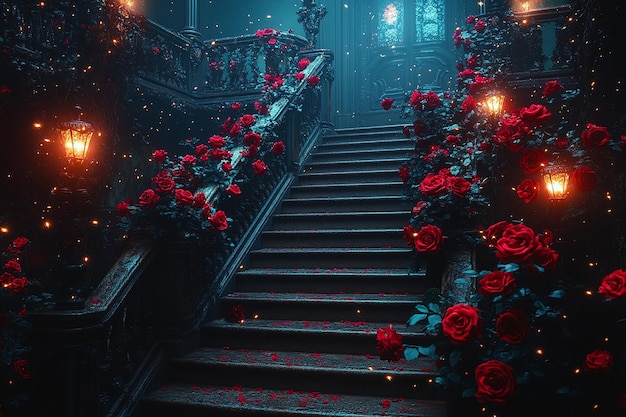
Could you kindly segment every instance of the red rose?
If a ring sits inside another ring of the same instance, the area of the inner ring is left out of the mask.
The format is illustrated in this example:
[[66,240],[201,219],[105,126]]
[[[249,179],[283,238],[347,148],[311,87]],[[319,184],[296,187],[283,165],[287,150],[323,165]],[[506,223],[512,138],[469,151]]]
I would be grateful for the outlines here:
[[273,154],[276,156],[282,155],[284,153],[285,149],[285,145],[282,141],[278,141],[273,144],[271,149]]
[[536,126],[540,125],[544,123],[550,118],[552,114],[545,106],[538,104],[532,104],[528,107],[525,107],[520,110],[519,115],[523,122],[528,126]]
[[218,135],[214,135],[209,138],[208,143],[212,148],[220,148],[224,146],[227,140],[223,137]]
[[408,126],[404,126],[403,129],[403,133],[406,138],[410,138],[411,134],[410,127]]
[[447,177],[439,174],[429,173],[421,182],[419,186],[420,191],[424,196],[437,197],[442,195],[447,192]]
[[32,375],[29,368],[29,363],[27,359],[19,359],[21,360],[16,360],[13,364],[13,369],[16,375],[22,379],[26,380],[30,379]]
[[238,304],[233,306],[229,309],[228,315],[230,319],[238,323],[243,323],[245,318],[245,309],[243,305]]
[[241,190],[239,186],[236,184],[231,184],[226,190],[226,192],[227,194],[232,196],[241,194]]
[[528,203],[532,201],[536,198],[538,194],[539,185],[536,180],[528,179],[522,180],[516,189],[517,196],[521,199],[526,203]]
[[388,110],[391,109],[392,106],[394,101],[393,98],[386,98],[382,100],[381,101],[381,105],[384,110]]
[[14,278],[9,284],[9,289],[14,293],[18,293],[23,292],[26,288],[29,282],[27,278],[25,277],[20,277],[18,278]]
[[10,285],[10,284],[14,278],[14,277],[11,273],[7,272],[3,272],[0,276],[0,286],[6,286]]
[[484,20],[480,19],[475,23],[474,27],[474,31],[475,30],[479,33],[485,32],[484,31],[486,27],[486,23]]
[[412,92],[409,102],[411,107],[418,109],[421,109],[422,105],[421,101],[425,98],[424,94],[416,90]]
[[220,210],[218,210],[209,219],[211,225],[214,230],[223,231],[227,229],[228,227],[228,220],[226,215],[224,211]]
[[591,167],[587,166],[581,166],[574,171],[573,175],[573,179],[576,186],[582,191],[592,191],[596,187],[598,178],[596,172]]
[[181,164],[184,166],[188,166],[195,165],[197,162],[197,158],[193,155],[188,154],[188,155],[183,156],[181,160]]
[[544,97],[548,97],[561,90],[563,87],[558,80],[550,80],[552,81],[547,81],[544,89],[542,93]]
[[520,344],[530,332],[530,326],[527,317],[522,309],[509,309],[500,314],[496,321],[496,331],[499,338],[505,342],[511,344]]
[[424,201],[418,201],[414,206],[412,210],[412,214],[416,215],[422,212],[428,205],[429,204]]
[[469,15],[466,20],[466,23],[469,24],[474,24],[476,20],[476,17],[473,15]]
[[543,150],[538,148],[531,148],[524,151],[521,156],[520,163],[521,168],[523,168],[525,174],[529,174],[537,172],[547,165],[548,161]]
[[501,262],[506,263],[514,262],[521,263],[526,263],[539,247],[539,239],[532,229],[522,224],[516,224],[508,227],[504,230],[501,238],[496,241],[495,246],[497,251],[496,255]]
[[18,273],[22,271],[22,268],[19,262],[13,259],[11,259],[7,261],[8,262],[4,265],[4,269],[8,272],[12,274]]
[[414,239],[417,234],[413,227],[410,225],[404,227],[403,232],[403,238],[406,244],[410,246],[414,246]]
[[600,285],[598,289],[598,293],[602,294],[606,299],[612,299],[624,297],[626,294],[626,271],[618,269],[603,277]]
[[434,92],[431,91],[426,94],[425,98],[426,106],[428,109],[432,110],[440,106],[441,105],[441,101],[438,95]]
[[144,209],[150,209],[156,205],[160,198],[153,189],[148,189],[140,194],[139,199],[140,206]]
[[254,132],[249,132],[244,135],[244,144],[247,146],[259,146],[262,140],[261,136],[258,133]]
[[462,109],[463,113],[467,114],[468,113],[476,108],[477,104],[473,96],[469,95],[462,103]]
[[583,365],[584,369],[587,371],[595,373],[603,373],[609,371],[613,365],[613,361],[612,354],[608,351],[598,349],[586,355],[585,361]]
[[557,252],[549,248],[544,246],[540,246],[535,252],[530,259],[529,264],[530,262],[529,269],[537,271],[536,266],[540,267],[544,272],[548,272],[555,269],[557,265],[559,256]]
[[195,147],[195,152],[197,156],[201,156],[206,154],[208,151],[208,146],[204,144],[200,144]]
[[495,244],[502,236],[504,231],[513,224],[506,221],[500,221],[488,227],[485,235],[486,244],[490,246]]
[[602,148],[608,144],[610,137],[607,127],[598,126],[594,124],[588,123],[586,127],[586,130],[581,133],[581,137],[583,145],[588,148]]
[[161,194],[173,191],[175,187],[175,182],[172,178],[164,176],[158,176],[155,184],[157,188],[156,189],[157,192]]
[[306,69],[310,63],[310,60],[307,58],[303,58],[299,60],[298,65],[299,69],[302,71]]
[[229,132],[228,130],[228,134],[229,136],[234,138],[235,137],[241,132],[242,126],[238,121],[231,126]]
[[239,102],[235,102],[231,104],[231,108],[233,111],[238,112],[240,110],[241,106],[241,104]]
[[410,179],[410,171],[408,167],[407,166],[403,166],[399,168],[399,175],[404,184],[405,183]]
[[306,82],[307,82],[309,86],[314,87],[318,86],[320,82],[320,80],[319,76],[315,75],[313,75],[308,77],[307,76]]
[[305,75],[303,72],[300,72],[296,73],[295,77],[297,81],[302,81],[304,79]]
[[247,150],[242,152],[241,155],[241,156],[246,157],[253,157],[257,155],[259,150],[258,146],[254,145],[250,145],[247,149]]
[[442,326],[444,335],[448,337],[451,342],[455,344],[464,344],[481,337],[482,333],[482,322],[479,316],[477,308],[467,304],[456,304],[447,309],[442,320]]
[[193,207],[199,209],[203,208],[206,202],[206,195],[203,193],[205,192],[201,192],[194,195],[193,199],[192,204]]
[[478,58],[474,53],[473,55],[469,57],[466,61],[466,65],[468,68],[474,70],[478,63]]
[[415,248],[419,252],[425,253],[428,252],[436,252],[440,249],[444,239],[441,229],[439,227],[432,225],[426,225],[421,228],[416,234],[413,239]]
[[384,329],[378,327],[377,334],[377,348],[381,360],[386,360],[391,362],[400,361],[400,356],[404,350],[402,336],[393,329],[391,323]]
[[252,163],[252,166],[253,170],[256,175],[263,175],[267,173],[268,169],[266,165],[263,161],[259,159]]
[[513,368],[508,364],[495,360],[490,360],[477,366],[475,370],[475,376],[477,384],[477,389],[475,396],[478,402],[483,403],[490,402],[488,403],[502,404],[507,402],[516,391],[516,376]]
[[15,239],[14,239],[12,243],[12,246],[17,249],[20,249],[27,245],[29,243],[29,239],[25,237],[19,237]]
[[243,127],[248,128],[255,124],[256,120],[254,116],[250,114],[245,114],[240,118],[240,122]]
[[168,154],[169,153],[164,150],[155,150],[152,155],[153,160],[156,162],[161,163],[165,162],[166,158]]
[[447,187],[452,193],[454,195],[462,198],[466,196],[467,192],[471,189],[471,183],[464,178],[453,176],[449,176],[447,182]]
[[493,295],[503,295],[511,293],[516,288],[516,283],[514,275],[510,272],[505,272],[500,270],[496,270],[485,275],[479,281],[479,285],[478,292],[486,296]]
[[228,173],[232,171],[232,164],[231,164],[227,162],[223,162],[221,166],[223,172]]
[[174,194],[176,200],[179,205],[192,205],[194,200],[194,197],[191,191],[183,189],[176,189]]

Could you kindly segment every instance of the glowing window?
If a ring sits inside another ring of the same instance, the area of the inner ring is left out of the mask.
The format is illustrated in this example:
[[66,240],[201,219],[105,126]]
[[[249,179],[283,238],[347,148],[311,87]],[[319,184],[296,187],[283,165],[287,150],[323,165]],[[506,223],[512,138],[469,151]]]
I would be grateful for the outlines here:
[[386,1],[381,3],[380,11],[380,15],[378,27],[378,32],[379,46],[393,46],[403,44],[404,26],[404,6],[402,0],[395,0],[393,1]]
[[440,41],[445,40],[445,13],[444,0],[416,0],[416,42]]

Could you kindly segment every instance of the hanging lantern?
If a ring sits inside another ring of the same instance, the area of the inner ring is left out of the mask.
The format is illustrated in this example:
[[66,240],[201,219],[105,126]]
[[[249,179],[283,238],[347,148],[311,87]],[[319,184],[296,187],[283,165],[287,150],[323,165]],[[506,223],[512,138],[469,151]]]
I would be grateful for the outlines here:
[[483,104],[486,108],[489,115],[495,118],[499,117],[503,112],[505,97],[504,95],[498,93],[494,93],[489,95]]
[[69,160],[82,162],[87,156],[91,140],[94,133],[94,129],[90,123],[80,120],[80,114],[77,120],[69,121],[62,124],[60,130],[61,139],[64,150],[65,157]]
[[555,165],[544,168],[543,177],[549,200],[564,200],[567,196],[567,190],[569,179],[569,174],[566,168],[562,166]]

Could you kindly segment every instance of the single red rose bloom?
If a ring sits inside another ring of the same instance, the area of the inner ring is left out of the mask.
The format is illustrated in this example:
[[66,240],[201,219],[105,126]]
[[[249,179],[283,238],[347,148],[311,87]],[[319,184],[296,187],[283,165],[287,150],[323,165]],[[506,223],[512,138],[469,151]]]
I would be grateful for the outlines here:
[[167,193],[173,191],[176,185],[175,181],[172,178],[164,176],[159,176],[155,184],[157,188],[156,187],[156,192],[160,193],[161,194]]
[[194,200],[194,197],[191,191],[183,189],[176,189],[174,194],[178,205],[192,205]]
[[425,99],[425,104],[428,109],[432,110],[440,106],[441,105],[441,101],[438,95],[434,92],[431,91],[426,94]]
[[160,198],[158,194],[152,189],[146,189],[139,197],[139,202],[140,206],[144,209],[148,209],[152,208],[156,205]]
[[524,151],[521,156],[520,162],[520,166],[523,170],[525,174],[529,174],[537,172],[548,164],[548,160],[545,154],[544,150],[537,148],[529,148]]
[[310,63],[310,60],[307,58],[303,58],[299,60],[298,65],[299,69],[302,71],[306,69]]
[[451,191],[453,195],[463,198],[467,195],[471,187],[471,183],[464,178],[455,176],[449,176],[447,182],[447,188]]
[[403,166],[399,168],[399,175],[404,184],[405,183],[410,179],[410,171],[409,167],[405,166]]
[[207,198],[204,192],[201,192],[194,195],[192,205],[194,208],[201,209],[203,208],[206,202]]
[[209,138],[208,143],[212,148],[220,148],[224,146],[227,140],[223,137],[218,135],[214,135]]
[[268,169],[266,165],[263,161],[259,159],[252,163],[252,166],[253,170],[256,175],[263,175],[267,173]]
[[246,146],[256,146],[258,147],[261,143],[262,139],[260,135],[258,133],[254,132],[249,132],[244,135],[244,141],[243,141]]
[[557,252],[552,249],[545,246],[540,246],[535,252],[530,259],[528,267],[534,272],[541,272],[535,267],[538,266],[543,269],[543,272],[547,272],[551,271],[555,269],[558,263],[559,256]]
[[158,149],[160,150],[155,150],[152,155],[153,160],[156,162],[161,163],[165,162],[168,152],[167,152],[164,150]]
[[516,188],[516,192],[518,197],[524,201],[524,203],[528,203],[534,200],[538,196],[539,185],[537,181],[528,178],[521,181]]
[[20,263],[14,259],[10,259],[5,263],[4,268],[9,273],[13,274],[17,273],[22,272],[22,268]]
[[477,384],[477,389],[475,396],[478,402],[485,403],[504,404],[512,397],[516,390],[517,385],[515,371],[510,365],[496,360],[490,360],[478,365],[475,369],[475,376]]
[[421,182],[419,185],[419,189],[424,196],[437,197],[442,195],[446,193],[448,189],[447,187],[448,185],[447,177],[439,174],[429,173]]
[[418,231],[414,237],[414,244],[416,251],[424,253],[431,253],[438,252],[443,244],[444,238],[442,231],[439,227],[430,224],[425,226],[424,226]]
[[25,277],[20,277],[18,278],[14,278],[9,284],[9,289],[14,293],[19,293],[24,291],[27,287],[29,282],[27,278]]
[[504,263],[516,262],[517,263],[524,263],[531,258],[540,245],[539,238],[532,229],[522,224],[517,224],[509,226],[505,229],[501,237],[495,244],[497,258]]
[[228,220],[226,215],[224,211],[220,210],[218,210],[211,216],[209,220],[211,225],[213,229],[219,231],[223,231],[227,229],[228,227]]
[[201,156],[206,154],[208,151],[208,146],[205,144],[200,144],[195,147],[195,152],[197,156]]
[[315,75],[314,75],[307,77],[307,79],[306,80],[309,86],[314,87],[318,86],[320,84],[320,80],[319,76]]
[[448,308],[445,313],[442,320],[442,326],[444,335],[454,344],[464,344],[482,337],[482,321],[479,316],[478,309],[468,304],[457,304]]
[[500,221],[488,227],[486,234],[486,239],[485,243],[490,246],[496,244],[497,240],[501,238],[504,231],[513,224],[506,221]]
[[545,106],[538,104],[532,104],[528,107],[525,107],[520,110],[519,116],[526,125],[531,127],[540,125],[546,122],[550,118],[552,114]]
[[598,293],[603,295],[607,299],[611,299],[622,298],[626,296],[626,271],[618,269],[603,277],[600,285],[598,289]]
[[250,127],[256,123],[256,120],[254,116],[250,114],[244,114],[239,120],[242,126],[246,128]]
[[404,227],[403,232],[403,238],[406,244],[410,246],[414,246],[414,238],[416,234],[415,230],[414,229],[411,225],[408,225]]
[[27,359],[18,359],[20,360],[16,360],[13,364],[13,369],[17,376],[25,380],[29,380],[32,376],[30,369],[29,363]]
[[496,328],[497,336],[506,343],[513,344],[521,344],[526,337],[530,332],[531,329],[527,317],[522,309],[509,309],[500,314],[496,321]]
[[282,141],[278,141],[273,144],[271,149],[273,154],[276,156],[282,155],[284,153],[285,149],[285,145]]
[[226,192],[227,194],[232,196],[241,194],[241,190],[239,186],[236,184],[231,184],[226,190]]
[[547,81],[544,89],[542,93],[543,97],[548,97],[561,90],[563,87],[559,81],[557,80],[550,80],[552,81]]
[[584,165],[586,166],[581,166],[574,171],[573,176],[574,184],[582,191],[592,191],[596,187],[598,179],[597,174],[591,167]]
[[12,243],[12,246],[17,249],[20,249],[27,245],[29,243],[29,239],[25,237],[19,237],[15,239],[14,239]]
[[608,351],[598,349],[586,355],[585,360],[583,366],[585,370],[590,372],[597,373],[603,373],[607,372],[612,368],[613,364],[613,359],[612,354]]
[[386,360],[390,362],[395,362],[400,360],[400,356],[404,350],[402,336],[393,329],[390,323],[385,329],[379,328],[377,331],[377,348],[381,360]]
[[590,148],[602,148],[606,146],[610,140],[610,135],[607,128],[602,126],[598,126],[589,122],[586,127],[586,130],[581,133],[581,137],[582,143],[585,147]]
[[516,281],[514,275],[510,272],[505,272],[500,270],[496,270],[487,274],[480,279],[479,282],[478,292],[483,295],[487,296],[494,295],[503,295],[510,294],[516,287]]
[[223,162],[221,166],[223,172],[228,173],[232,171],[232,164],[228,162]]
[[463,113],[467,114],[468,113],[476,108],[477,104],[474,98],[470,95],[462,102],[462,109]]
[[384,110],[388,110],[391,109],[392,106],[394,101],[393,98],[386,98],[382,100],[381,101],[381,105]]

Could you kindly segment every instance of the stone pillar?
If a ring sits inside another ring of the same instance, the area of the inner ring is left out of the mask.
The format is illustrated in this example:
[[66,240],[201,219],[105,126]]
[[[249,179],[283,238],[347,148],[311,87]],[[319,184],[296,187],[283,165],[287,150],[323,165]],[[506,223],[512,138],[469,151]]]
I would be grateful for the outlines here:
[[202,37],[201,33],[197,30],[198,22],[198,0],[187,0],[187,24],[185,28],[180,31],[181,34],[194,41],[201,41]]

